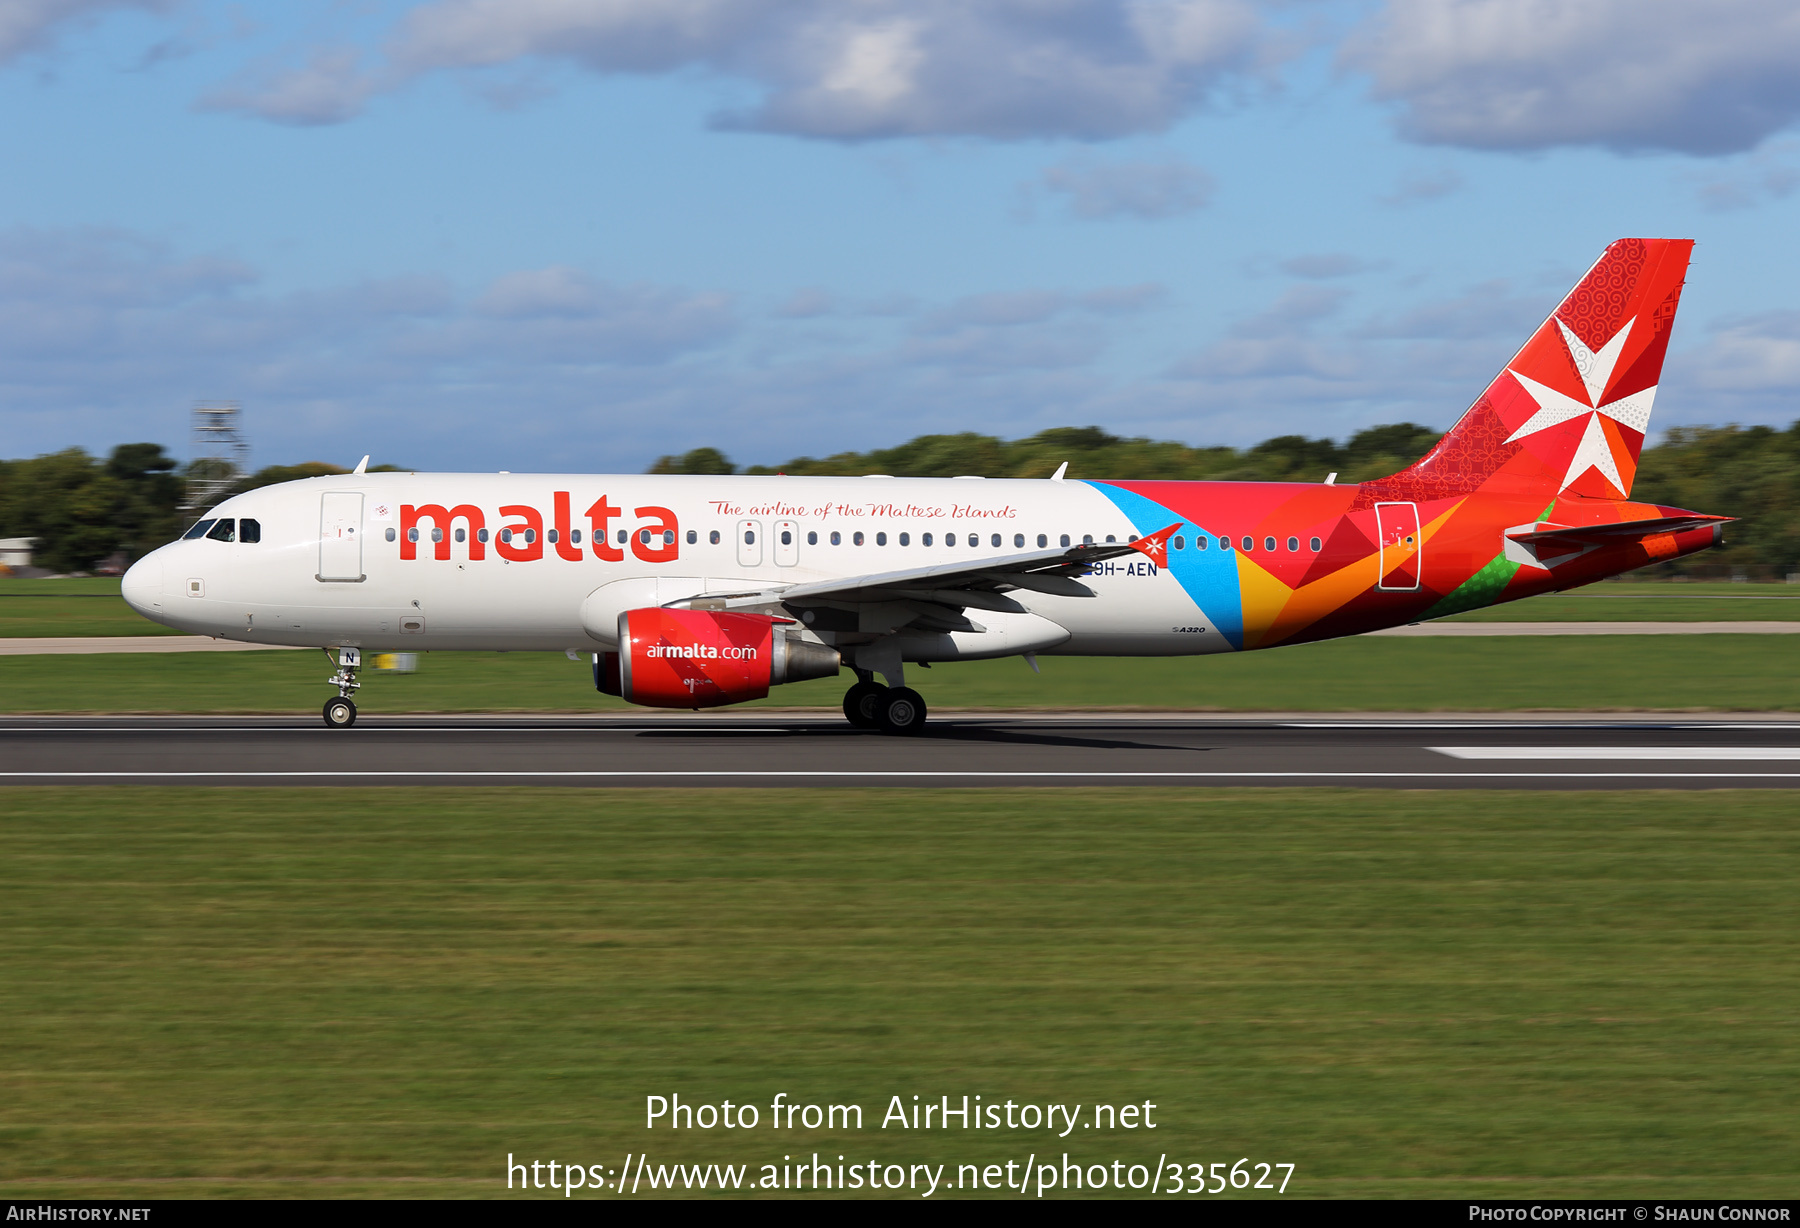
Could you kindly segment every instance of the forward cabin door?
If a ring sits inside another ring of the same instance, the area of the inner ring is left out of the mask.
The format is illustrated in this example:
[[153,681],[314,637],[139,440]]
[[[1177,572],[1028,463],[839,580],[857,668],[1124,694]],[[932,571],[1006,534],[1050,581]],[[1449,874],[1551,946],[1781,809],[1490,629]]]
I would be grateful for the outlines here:
[[755,520],[740,520],[736,526],[737,548],[737,561],[740,567],[754,568],[761,565],[763,555],[762,528],[760,522]]
[[1415,591],[1420,587],[1421,565],[1421,537],[1416,503],[1390,502],[1376,504],[1380,542],[1380,579],[1376,588],[1385,591]]
[[360,582],[364,579],[362,538],[363,530],[363,495],[359,492],[334,492],[323,492],[321,504],[319,568],[316,579],[327,582]]

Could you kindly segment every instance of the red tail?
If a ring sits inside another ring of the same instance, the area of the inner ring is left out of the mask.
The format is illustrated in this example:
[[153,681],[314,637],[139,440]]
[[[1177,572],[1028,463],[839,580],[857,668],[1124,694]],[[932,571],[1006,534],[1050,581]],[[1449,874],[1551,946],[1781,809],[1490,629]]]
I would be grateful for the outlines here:
[[1412,488],[1424,497],[1449,497],[1481,489],[1523,493],[1540,489],[1550,498],[1565,493],[1612,499],[1629,497],[1693,243],[1689,240],[1631,238],[1615,241],[1471,408],[1422,460],[1386,482]]

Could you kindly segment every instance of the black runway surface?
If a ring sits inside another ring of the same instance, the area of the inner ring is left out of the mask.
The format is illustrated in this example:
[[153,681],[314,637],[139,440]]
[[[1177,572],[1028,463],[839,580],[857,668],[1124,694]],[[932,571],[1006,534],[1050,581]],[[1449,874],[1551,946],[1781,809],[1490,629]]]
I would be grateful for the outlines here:
[[1781,717],[1261,716],[1170,714],[944,714],[913,738],[854,731],[839,718],[813,714],[716,713],[588,716],[364,716],[352,730],[328,730],[317,717],[94,716],[0,718],[0,784],[340,785],[507,784],[582,786],[1325,786],[1591,789],[1595,788],[1800,788],[1800,718]]

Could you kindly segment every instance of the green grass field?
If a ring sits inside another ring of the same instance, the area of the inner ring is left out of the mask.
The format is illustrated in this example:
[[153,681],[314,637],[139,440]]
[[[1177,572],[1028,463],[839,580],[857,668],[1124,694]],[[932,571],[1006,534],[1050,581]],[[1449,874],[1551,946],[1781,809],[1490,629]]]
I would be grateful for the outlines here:
[[[908,680],[935,709],[1129,709],[1253,711],[1782,710],[1800,709],[1800,635],[1638,637],[1362,638],[1238,655],[1176,659],[1040,658],[1041,676],[1016,658],[908,669]],[[0,656],[0,712],[313,712],[334,692],[325,682],[333,667],[320,651]],[[613,711],[627,706],[593,691],[589,667],[552,653],[422,654],[417,673],[402,675],[365,670],[357,702],[364,712]],[[759,706],[836,708],[851,678],[845,676],[776,688]]]
[[[1087,1162],[1292,1161],[1297,1196],[1791,1197],[1799,1181],[1800,837],[1787,794],[1148,790],[956,791],[215,790],[9,789],[0,830],[0,1194],[9,1197],[504,1195],[505,1156],[616,1166],[631,1152],[662,1162],[779,1162],[783,1155],[980,1164],[1068,1153]],[[878,1128],[887,1098],[971,1094],[996,1102],[1156,1103],[1157,1131],[912,1132]],[[767,1105],[779,1090],[794,1100],[862,1105],[862,1131],[736,1131],[645,1131],[646,1095]]]
[[35,580],[0,578],[0,638],[31,637],[172,635],[180,633],[143,618],[125,604],[120,595],[120,581],[115,578],[82,578],[55,580]]
[[[1659,621],[1800,620],[1800,590],[1784,585],[1749,585],[1724,583],[1608,582],[1567,594],[1553,594],[1456,616],[1450,621]],[[178,633],[144,619],[122,602],[117,579],[92,578],[60,580],[0,580],[0,637],[168,635]]]

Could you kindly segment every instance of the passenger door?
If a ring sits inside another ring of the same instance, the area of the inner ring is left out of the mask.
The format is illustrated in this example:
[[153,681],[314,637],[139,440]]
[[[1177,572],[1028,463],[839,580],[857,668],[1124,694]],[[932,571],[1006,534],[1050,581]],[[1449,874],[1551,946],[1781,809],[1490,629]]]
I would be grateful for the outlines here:
[[363,498],[362,492],[323,492],[321,503],[319,568],[316,578],[324,582],[360,582],[365,579],[362,563],[362,532]]
[[1416,504],[1395,502],[1376,504],[1380,545],[1380,579],[1376,588],[1385,591],[1414,591],[1420,587],[1422,545]]

